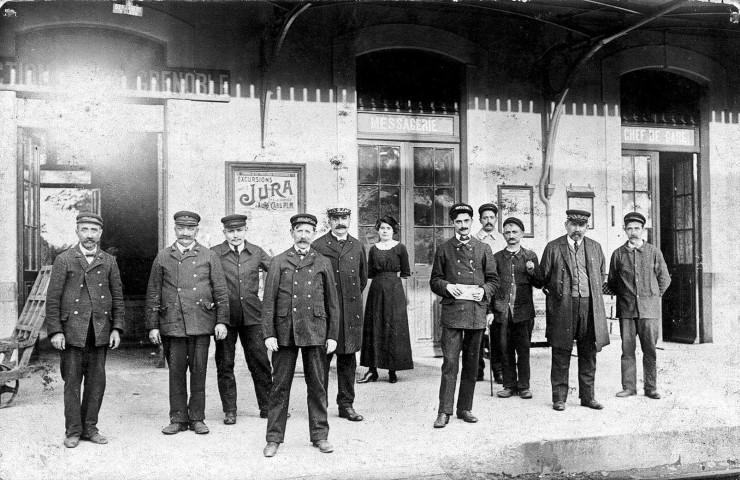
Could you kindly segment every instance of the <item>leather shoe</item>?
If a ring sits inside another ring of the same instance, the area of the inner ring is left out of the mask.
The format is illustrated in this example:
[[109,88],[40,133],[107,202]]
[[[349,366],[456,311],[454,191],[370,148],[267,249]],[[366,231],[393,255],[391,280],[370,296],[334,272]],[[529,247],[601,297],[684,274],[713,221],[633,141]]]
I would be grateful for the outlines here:
[[182,431],[188,431],[188,424],[186,423],[173,422],[169,424],[169,425],[162,429],[162,433],[166,435],[172,435]]
[[553,403],[553,410],[560,411],[564,411],[565,409],[565,402],[561,401],[557,401]]
[[520,398],[525,399],[531,399],[534,397],[529,389],[522,389],[524,390],[519,390],[519,394]]
[[276,455],[279,445],[279,443],[275,442],[268,442],[264,448],[263,453],[265,457],[272,457]]
[[352,407],[345,408],[339,408],[339,418],[345,418],[349,420],[354,422],[358,422],[364,420],[364,417],[356,412]]
[[503,378],[501,373],[499,372],[494,372],[494,382],[497,384],[503,384]]
[[656,391],[658,390],[646,390],[645,392],[645,396],[652,399],[660,399],[661,397],[661,395]]
[[63,443],[66,448],[73,448],[77,447],[80,441],[80,436],[74,435],[65,438]]
[[376,382],[378,378],[378,374],[377,370],[368,370],[362,378],[356,381],[356,383],[361,383]]
[[629,390],[625,389],[617,393],[616,396],[617,397],[623,398],[631,396],[636,395],[637,392],[633,390]]
[[599,410],[604,409],[603,405],[594,399],[589,399],[591,400],[581,400],[581,406],[584,406],[592,409]]
[[457,410],[456,414],[458,419],[462,419],[464,422],[469,423],[474,423],[478,422],[478,419],[468,410]]
[[192,430],[197,434],[208,434],[210,430],[209,429],[203,421],[194,421],[189,424],[190,430]]
[[389,383],[397,383],[398,379],[395,371],[389,371]]
[[81,439],[97,444],[106,444],[108,443],[108,439],[104,436],[98,432],[97,432],[90,436],[82,435]]
[[507,388],[502,389],[496,392],[497,397],[502,398],[508,398],[512,396],[517,394],[517,391],[513,389]]
[[334,451],[334,449],[332,445],[326,440],[319,440],[314,442],[313,441],[313,446],[317,448],[318,448],[321,453],[330,453]]
[[227,425],[231,425],[235,424],[237,419],[237,415],[235,411],[231,411],[233,412],[227,412],[225,413],[225,417],[223,421],[223,423]]
[[448,414],[443,413],[439,413],[437,418],[433,424],[434,428],[444,428],[449,422],[450,415]]

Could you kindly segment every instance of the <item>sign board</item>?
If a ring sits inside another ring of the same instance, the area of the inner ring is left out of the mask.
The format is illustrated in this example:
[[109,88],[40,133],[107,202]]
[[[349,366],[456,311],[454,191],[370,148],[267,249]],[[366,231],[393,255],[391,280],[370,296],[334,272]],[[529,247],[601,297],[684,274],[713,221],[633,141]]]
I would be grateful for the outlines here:
[[113,3],[113,13],[129,15],[141,17],[143,16],[143,7],[134,5],[132,3],[126,2],[126,4]]
[[428,136],[456,136],[455,119],[451,116],[414,115],[396,114],[374,113],[359,112],[357,116],[358,132],[366,134],[386,134],[399,135],[397,134]]
[[695,131],[693,128],[678,128],[656,127],[630,126],[621,126],[622,144],[632,144],[671,147],[687,147],[691,148],[696,146]]
[[227,164],[227,212],[247,215],[247,240],[261,247],[273,257],[290,247],[293,243],[290,233],[290,217],[304,211],[305,197],[305,164],[239,163],[231,162]]

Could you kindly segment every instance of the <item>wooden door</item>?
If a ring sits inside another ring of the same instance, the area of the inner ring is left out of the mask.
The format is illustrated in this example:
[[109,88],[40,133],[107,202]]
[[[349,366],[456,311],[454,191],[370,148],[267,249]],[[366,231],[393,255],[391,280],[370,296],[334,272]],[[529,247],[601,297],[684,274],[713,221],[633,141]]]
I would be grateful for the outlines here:
[[698,278],[697,263],[698,253],[696,214],[696,181],[697,155],[682,153],[660,153],[661,211],[661,249],[665,257],[672,280],[672,284],[663,298],[663,328],[665,340],[692,343],[698,341],[698,317],[697,312]]
[[359,220],[358,229],[360,238],[368,247],[377,241],[377,233],[374,229],[375,222],[380,216],[391,214],[402,224],[398,238],[408,249],[412,275],[407,282],[408,309],[410,334],[415,354],[439,354],[439,298],[430,291],[429,282],[436,246],[453,236],[453,228],[448,216],[449,207],[459,200],[459,146],[455,144],[379,141],[362,141],[359,146],[358,190]]

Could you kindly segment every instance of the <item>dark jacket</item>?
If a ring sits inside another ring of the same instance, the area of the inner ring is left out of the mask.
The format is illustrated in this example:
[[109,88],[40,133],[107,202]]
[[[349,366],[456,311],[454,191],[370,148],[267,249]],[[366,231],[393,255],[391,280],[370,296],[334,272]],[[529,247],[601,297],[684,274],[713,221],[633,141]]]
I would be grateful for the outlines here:
[[[571,293],[571,280],[573,267],[570,263],[569,247],[566,234],[547,244],[543,253],[541,267],[544,286],[547,296],[547,315],[546,336],[550,344],[555,348],[572,349],[574,338],[574,333],[572,328]],[[586,267],[589,277],[589,284],[595,333],[595,340],[597,351],[610,343],[602,294],[605,275],[605,260],[600,244],[592,239],[584,237],[582,242],[585,247]]]
[[146,326],[147,330],[160,329],[160,334],[165,336],[180,337],[214,334],[216,323],[229,324],[229,296],[219,256],[213,251],[195,242],[189,251],[183,255],[175,244],[161,250],[155,259],[152,268],[147,289],[146,308],[147,313]]
[[259,271],[260,267],[266,273],[269,269],[271,258],[262,248],[245,241],[241,253],[238,258],[232,246],[225,241],[221,244],[211,247],[219,255],[229,294],[229,304],[230,318],[229,325],[236,327],[244,325],[261,325],[261,307],[262,303],[258,296],[259,284]]
[[314,346],[325,345],[327,339],[337,340],[339,311],[330,261],[311,248],[305,258],[301,261],[293,246],[274,258],[266,278],[262,312],[263,338],[275,337],[281,346]]
[[611,291],[617,295],[616,314],[617,318],[661,318],[662,302],[663,295],[671,283],[671,279],[663,256],[658,248],[644,241],[640,248],[631,249],[624,245],[615,250],[612,254],[607,282]]
[[[507,317],[510,307],[512,310],[512,321],[515,323],[532,320],[535,316],[535,310],[533,300],[532,287],[542,288],[542,273],[540,269],[537,254],[521,246],[516,255],[510,258],[505,249],[499,251],[494,254],[500,284],[493,301],[493,311],[497,321],[502,323]],[[528,273],[526,266],[527,261],[531,261],[535,264],[533,274]],[[515,293],[512,304],[511,291]]]
[[355,353],[362,348],[362,335],[364,322],[362,293],[367,283],[367,258],[364,246],[359,240],[349,235],[342,249],[333,234],[329,232],[314,241],[312,247],[320,254],[330,260],[334,275],[340,310],[339,328],[336,353],[341,354]]
[[57,333],[64,333],[66,344],[77,347],[85,347],[89,327],[92,320],[95,333],[95,346],[108,345],[111,328],[124,332],[124,305],[121,279],[115,258],[99,248],[92,262],[88,263],[78,245],[58,255],[54,261],[46,297],[46,325],[49,338]]
[[[441,297],[442,314],[441,319],[441,325],[447,328],[470,329],[484,329],[486,325],[486,316],[489,303],[498,288],[499,283],[494,256],[489,246],[474,238],[470,239],[466,245],[462,244],[455,236],[437,247],[430,279],[430,286],[432,291]],[[484,289],[484,298],[478,302],[471,300],[457,300],[447,291],[446,286],[451,283],[456,284],[478,285]]]

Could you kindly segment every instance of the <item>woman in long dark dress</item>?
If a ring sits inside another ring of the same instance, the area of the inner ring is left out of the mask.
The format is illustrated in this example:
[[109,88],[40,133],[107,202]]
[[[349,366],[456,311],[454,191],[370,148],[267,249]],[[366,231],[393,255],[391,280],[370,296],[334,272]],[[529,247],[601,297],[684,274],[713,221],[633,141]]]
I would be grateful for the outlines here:
[[394,384],[397,380],[396,371],[413,369],[413,365],[407,313],[407,303],[404,286],[405,279],[410,276],[410,267],[406,247],[398,241],[393,240],[393,234],[398,232],[398,222],[391,216],[384,216],[376,222],[375,227],[379,234],[381,240],[370,248],[368,264],[368,277],[372,279],[365,308],[363,339],[361,354],[361,365],[370,369],[358,383],[375,382],[378,378],[378,369],[389,369],[389,382]]

